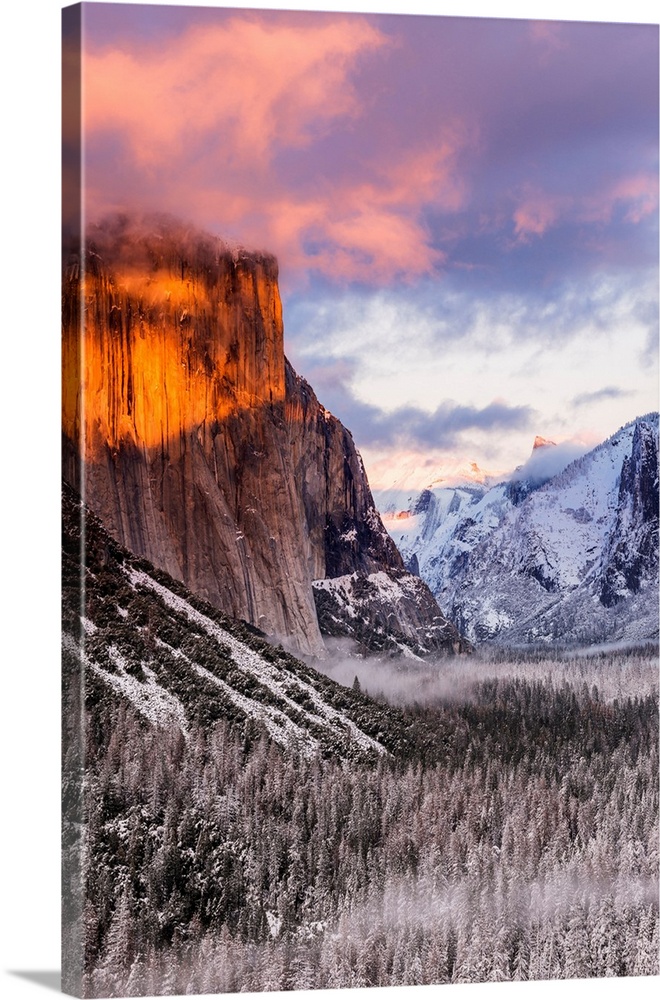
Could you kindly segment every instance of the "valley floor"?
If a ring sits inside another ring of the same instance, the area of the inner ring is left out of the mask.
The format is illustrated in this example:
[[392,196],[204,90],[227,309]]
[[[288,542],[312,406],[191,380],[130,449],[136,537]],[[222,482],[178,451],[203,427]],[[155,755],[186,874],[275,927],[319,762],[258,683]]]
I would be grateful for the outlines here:
[[405,758],[390,756],[362,763],[288,753],[264,735],[226,723],[193,727],[186,741],[178,729],[155,729],[117,697],[107,698],[87,732],[86,855],[89,861],[81,930],[85,948],[84,993],[89,996],[194,993],[658,974],[658,728],[657,651],[651,648],[559,658],[529,656],[449,659],[436,672],[436,684],[404,709],[416,733],[433,727],[434,747],[408,747]]

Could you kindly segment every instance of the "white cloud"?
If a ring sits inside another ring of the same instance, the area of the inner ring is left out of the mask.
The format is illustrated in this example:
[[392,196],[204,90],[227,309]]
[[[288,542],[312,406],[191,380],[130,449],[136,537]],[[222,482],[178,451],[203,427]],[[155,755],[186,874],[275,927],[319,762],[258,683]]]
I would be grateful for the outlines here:
[[[305,308],[304,340],[295,334],[299,321],[295,309],[289,315],[289,326],[293,325],[294,359],[303,372],[347,360],[341,374],[344,389],[359,403],[392,414],[408,406],[432,415],[448,404],[482,411],[495,404],[510,408],[526,407],[537,412],[538,425],[531,430],[522,423],[511,428],[472,426],[458,432],[455,457],[493,468],[513,468],[528,457],[534,433],[560,441],[577,437],[584,442],[596,444],[634,416],[658,408],[657,370],[646,360],[656,293],[651,282],[635,288],[624,278],[601,276],[563,287],[555,299],[532,300],[511,294],[478,300],[443,283],[418,292],[384,290],[372,295],[352,293]],[[602,391],[616,384],[617,392]]]

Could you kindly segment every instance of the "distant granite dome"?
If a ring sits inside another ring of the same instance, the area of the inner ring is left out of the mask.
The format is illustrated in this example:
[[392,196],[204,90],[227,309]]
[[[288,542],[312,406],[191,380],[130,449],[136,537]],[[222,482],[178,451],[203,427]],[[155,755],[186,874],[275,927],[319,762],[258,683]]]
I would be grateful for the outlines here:
[[556,447],[556,442],[537,435],[534,440],[533,446],[533,450],[540,449],[538,448]]

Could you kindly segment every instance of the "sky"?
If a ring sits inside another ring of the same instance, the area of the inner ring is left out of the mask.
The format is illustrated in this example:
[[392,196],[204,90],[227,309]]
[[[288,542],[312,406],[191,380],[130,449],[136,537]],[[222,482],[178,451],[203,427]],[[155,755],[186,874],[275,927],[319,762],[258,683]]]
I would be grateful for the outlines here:
[[420,486],[476,462],[481,469],[502,475],[527,460],[536,434],[565,445],[568,456],[588,449],[631,419],[658,407],[658,27],[653,25],[446,17],[86,4],[84,16],[84,120],[88,219],[116,210],[168,211],[225,238],[275,253],[279,261],[287,356],[321,399],[351,430],[375,488],[403,480]]

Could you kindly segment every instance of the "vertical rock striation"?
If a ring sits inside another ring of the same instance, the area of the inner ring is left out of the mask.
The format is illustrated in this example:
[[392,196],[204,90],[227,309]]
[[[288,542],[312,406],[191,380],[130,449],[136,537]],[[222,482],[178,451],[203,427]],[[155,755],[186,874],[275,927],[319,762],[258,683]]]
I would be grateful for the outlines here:
[[604,557],[600,601],[607,607],[612,607],[632,594],[637,594],[644,585],[658,578],[658,514],[660,499],[659,488],[657,434],[650,420],[640,419],[635,424],[631,452],[624,460],[622,465],[616,515]]
[[[313,392],[285,361],[277,263],[269,254],[246,252],[167,220],[143,227],[119,218],[90,234],[84,261],[71,261],[64,276],[63,399],[64,474],[119,542],[186,583],[192,591],[229,613],[289,642],[298,652],[324,655],[311,581],[353,573],[405,573],[400,555],[382,525],[350,433],[320,405]],[[452,645],[446,635],[437,647]]]

